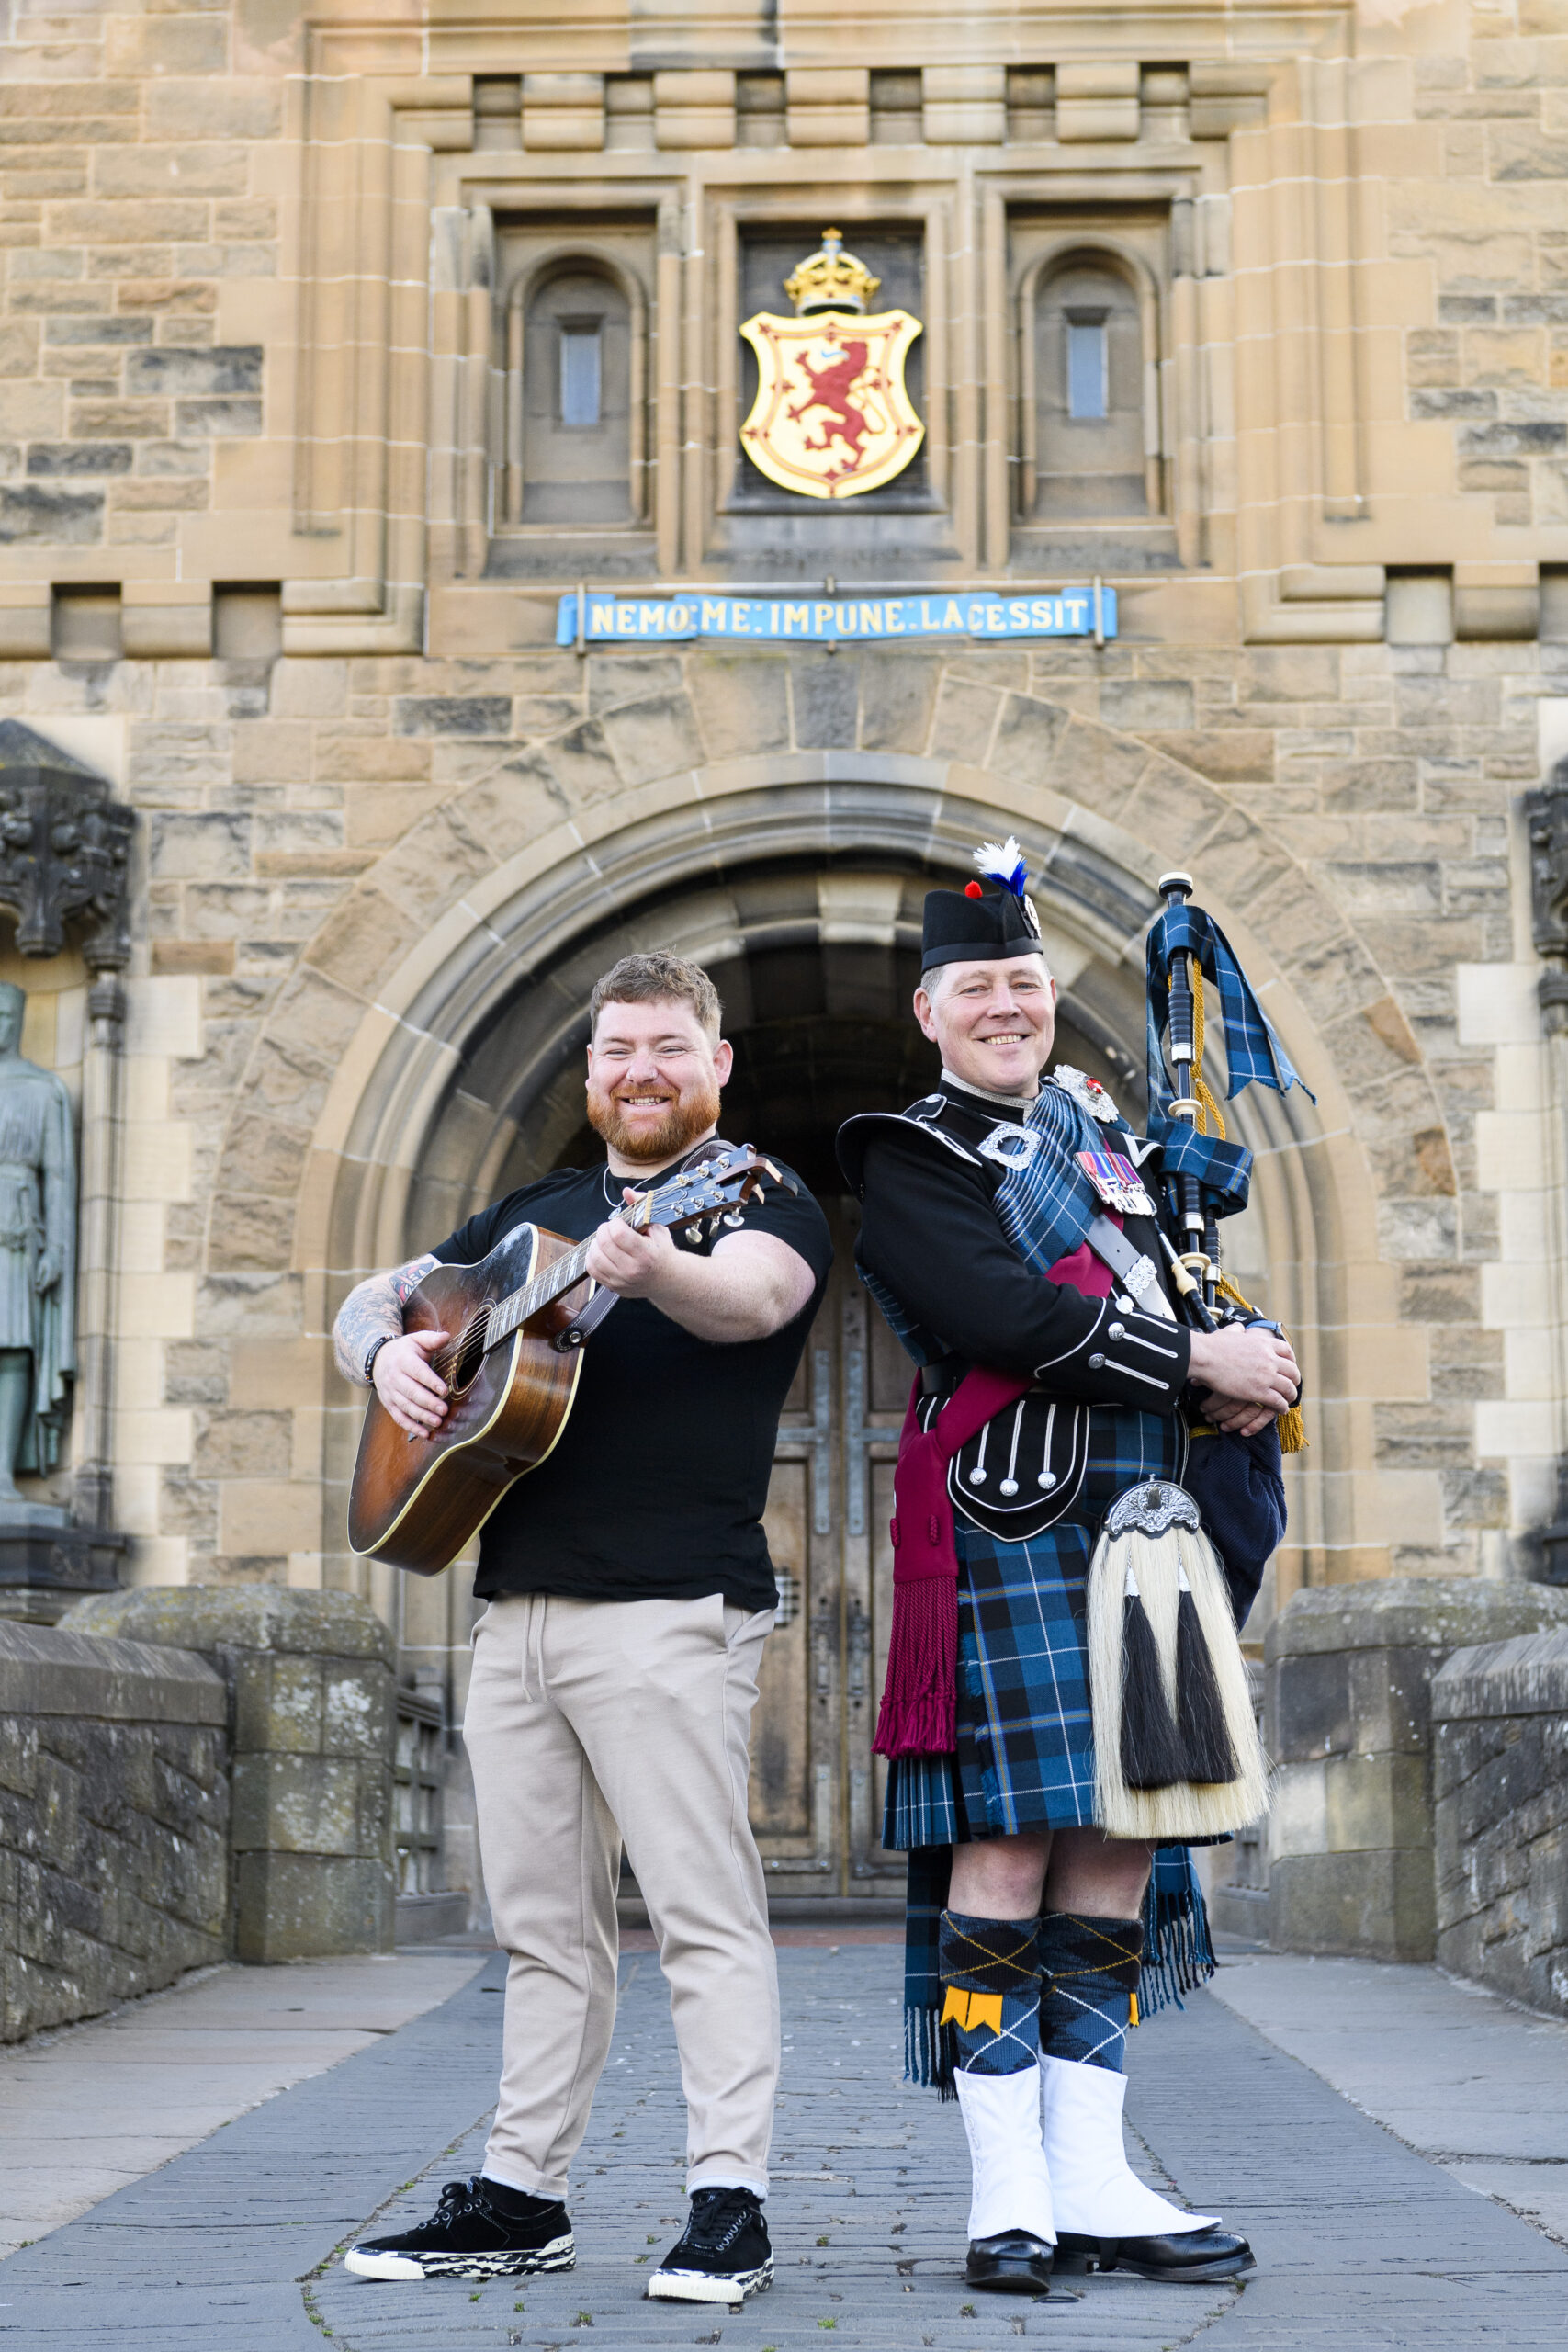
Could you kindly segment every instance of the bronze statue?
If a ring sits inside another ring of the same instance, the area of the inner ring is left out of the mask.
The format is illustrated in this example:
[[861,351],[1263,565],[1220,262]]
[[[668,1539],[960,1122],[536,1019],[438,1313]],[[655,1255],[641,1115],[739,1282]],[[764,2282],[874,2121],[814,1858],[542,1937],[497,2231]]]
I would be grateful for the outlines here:
[[27,996],[20,988],[0,982],[0,1521],[30,1510],[14,1483],[17,1470],[46,1475],[56,1466],[68,1418],[71,1383],[75,1368],[74,1325],[76,1183],[72,1103],[60,1078],[23,1058],[18,1048]]

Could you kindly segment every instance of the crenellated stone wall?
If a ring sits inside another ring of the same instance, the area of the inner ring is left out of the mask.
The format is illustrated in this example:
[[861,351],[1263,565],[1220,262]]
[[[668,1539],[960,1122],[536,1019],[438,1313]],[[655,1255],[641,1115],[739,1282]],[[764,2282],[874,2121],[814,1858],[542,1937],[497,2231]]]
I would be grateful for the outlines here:
[[391,1640],[384,1624],[351,1596],[247,1588],[242,1590],[158,1589],[82,1600],[52,1628],[0,1619],[0,2040],[15,2040],[170,1984],[185,1971],[227,1958],[257,1964],[391,1948],[394,1928]]
[[66,1628],[92,1635],[178,1644],[209,1658],[227,1686],[230,1727],[231,1891],[229,1941],[235,1958],[256,1963],[390,1948],[393,1939],[391,1778],[393,1736],[391,1644],[388,1630],[361,1601],[338,1593],[298,1593],[254,1585],[243,1589],[169,1589],[94,1597],[73,1606]]
[[1445,1662],[1431,1689],[1436,1843],[1436,1957],[1441,1965],[1538,2009],[1568,2017],[1568,1628],[1559,1623],[1535,1634],[1460,1649]]
[[167,1985],[185,1971],[221,1959],[229,1950],[228,1703],[221,1679],[206,1661],[187,1651],[124,1640],[100,1641],[70,1630],[0,1622],[0,2041],[102,2011],[121,2000]]
[[[1505,1843],[1521,1829],[1500,1817],[1528,1793],[1492,1778],[1489,1821],[1468,1818],[1451,1804],[1457,1782],[1476,1768],[1477,1750],[1442,1720],[1458,1710],[1449,1679],[1461,1662],[1561,1642],[1568,1626],[1568,1595],[1536,1586],[1479,1580],[1394,1578],[1353,1589],[1301,1591],[1275,1620],[1267,1635],[1265,1743],[1279,1770],[1268,1832],[1268,1939],[1279,1949],[1419,1962],[1456,1951],[1456,1883],[1472,1864],[1465,1849],[1490,1825]],[[1518,1736],[1496,1727],[1493,1746]],[[1464,1951],[1473,1961],[1480,1948],[1473,1936]],[[1497,1686],[1491,1711],[1505,1713]]]

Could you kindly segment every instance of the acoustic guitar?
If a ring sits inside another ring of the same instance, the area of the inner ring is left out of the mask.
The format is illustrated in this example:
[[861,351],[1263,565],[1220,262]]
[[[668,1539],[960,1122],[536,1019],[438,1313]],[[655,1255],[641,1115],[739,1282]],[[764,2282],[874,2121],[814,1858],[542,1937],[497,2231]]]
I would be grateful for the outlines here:
[[[526,1222],[515,1227],[476,1265],[438,1265],[413,1290],[404,1307],[404,1331],[445,1330],[450,1337],[429,1361],[446,1385],[449,1411],[435,1432],[412,1437],[400,1428],[373,1389],[361,1434],[349,1505],[348,1533],[353,1550],[416,1574],[437,1575],[461,1553],[510,1487],[548,1457],[575,1402],[584,1340],[613,1302],[584,1272],[591,1238],[579,1243]],[[743,1207],[764,1197],[763,1179],[786,1182],[773,1163],[751,1149],[714,1140],[702,1159],[615,1211],[615,1217],[639,1230],[660,1225],[700,1242],[700,1226],[739,1225]]]

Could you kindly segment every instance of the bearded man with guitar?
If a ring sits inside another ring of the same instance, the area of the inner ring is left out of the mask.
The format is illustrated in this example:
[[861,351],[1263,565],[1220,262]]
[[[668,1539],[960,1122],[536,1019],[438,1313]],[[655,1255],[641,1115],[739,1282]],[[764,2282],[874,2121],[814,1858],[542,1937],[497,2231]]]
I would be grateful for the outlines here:
[[412,1327],[420,1285],[439,1268],[474,1268],[520,1227],[539,1228],[526,1273],[552,1235],[587,1245],[573,1297],[615,1304],[578,1352],[564,1424],[484,1518],[475,1592],[489,1603],[477,1626],[464,1733],[474,1775],[485,1880],[499,1943],[510,1952],[500,2098],[480,2175],[448,2185],[429,2222],[353,2248],[346,2267],[369,2278],[494,2278],[574,2266],[567,2178],[611,2042],[617,1965],[616,1888],[623,1842],[649,1908],[670,1991],[688,2110],[688,2224],[649,2281],[650,2297],[734,2304],[772,2280],[763,2205],[779,2055],[778,1994],[762,1870],[747,1815],[750,1719],[777,1589],[761,1522],[779,1418],[831,1263],[823,1215],[786,1170],[761,1200],[673,1238],[663,1223],[635,1221],[644,1189],[671,1176],[702,1187],[723,1148],[712,1143],[732,1058],[709,976],[670,953],[626,956],[594,988],[587,1083],[588,1115],[607,1148],[603,1164],[548,1175],[479,1213],[430,1252],[357,1286],[337,1317],[336,1361],[347,1378],[373,1387],[404,1453],[416,1461],[461,1413],[465,1333]]

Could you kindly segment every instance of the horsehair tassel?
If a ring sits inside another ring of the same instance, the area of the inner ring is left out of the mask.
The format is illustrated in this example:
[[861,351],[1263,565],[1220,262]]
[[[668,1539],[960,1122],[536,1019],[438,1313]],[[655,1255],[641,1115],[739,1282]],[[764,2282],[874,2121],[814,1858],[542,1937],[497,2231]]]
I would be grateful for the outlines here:
[[[1096,1763],[1095,1822],[1108,1836],[1168,1843],[1219,1836],[1255,1821],[1269,1809],[1270,1774],[1258,1735],[1247,1670],[1237,1639],[1224,1573],[1211,1544],[1200,1532],[1178,1525],[1156,1538],[1131,1530],[1115,1539],[1102,1532],[1090,1564],[1088,1587],[1088,1634]],[[1228,1781],[1196,1781],[1185,1778],[1172,1709],[1183,1576],[1213,1671],[1236,1772]],[[1163,1706],[1176,1758],[1173,1777],[1163,1785],[1138,1787],[1131,1780],[1142,1758],[1123,1756],[1123,1732],[1145,1729]],[[1128,1601],[1129,1570],[1156,1655],[1158,1680],[1145,1668],[1140,1676],[1131,1653],[1139,1637]],[[1147,1696],[1158,1692],[1157,1707],[1140,1710],[1143,1722],[1129,1724],[1134,1680]]]
[[1176,1635],[1177,1710],[1181,1756],[1181,1777],[1195,1783],[1230,1783],[1238,1778],[1238,1768],[1214,1669],[1187,1574],[1180,1570]]
[[1120,1745],[1122,1777],[1130,1790],[1151,1790],[1169,1787],[1185,1778],[1178,1732],[1168,1701],[1155,1634],[1130,1564],[1125,1577],[1122,1620]]

